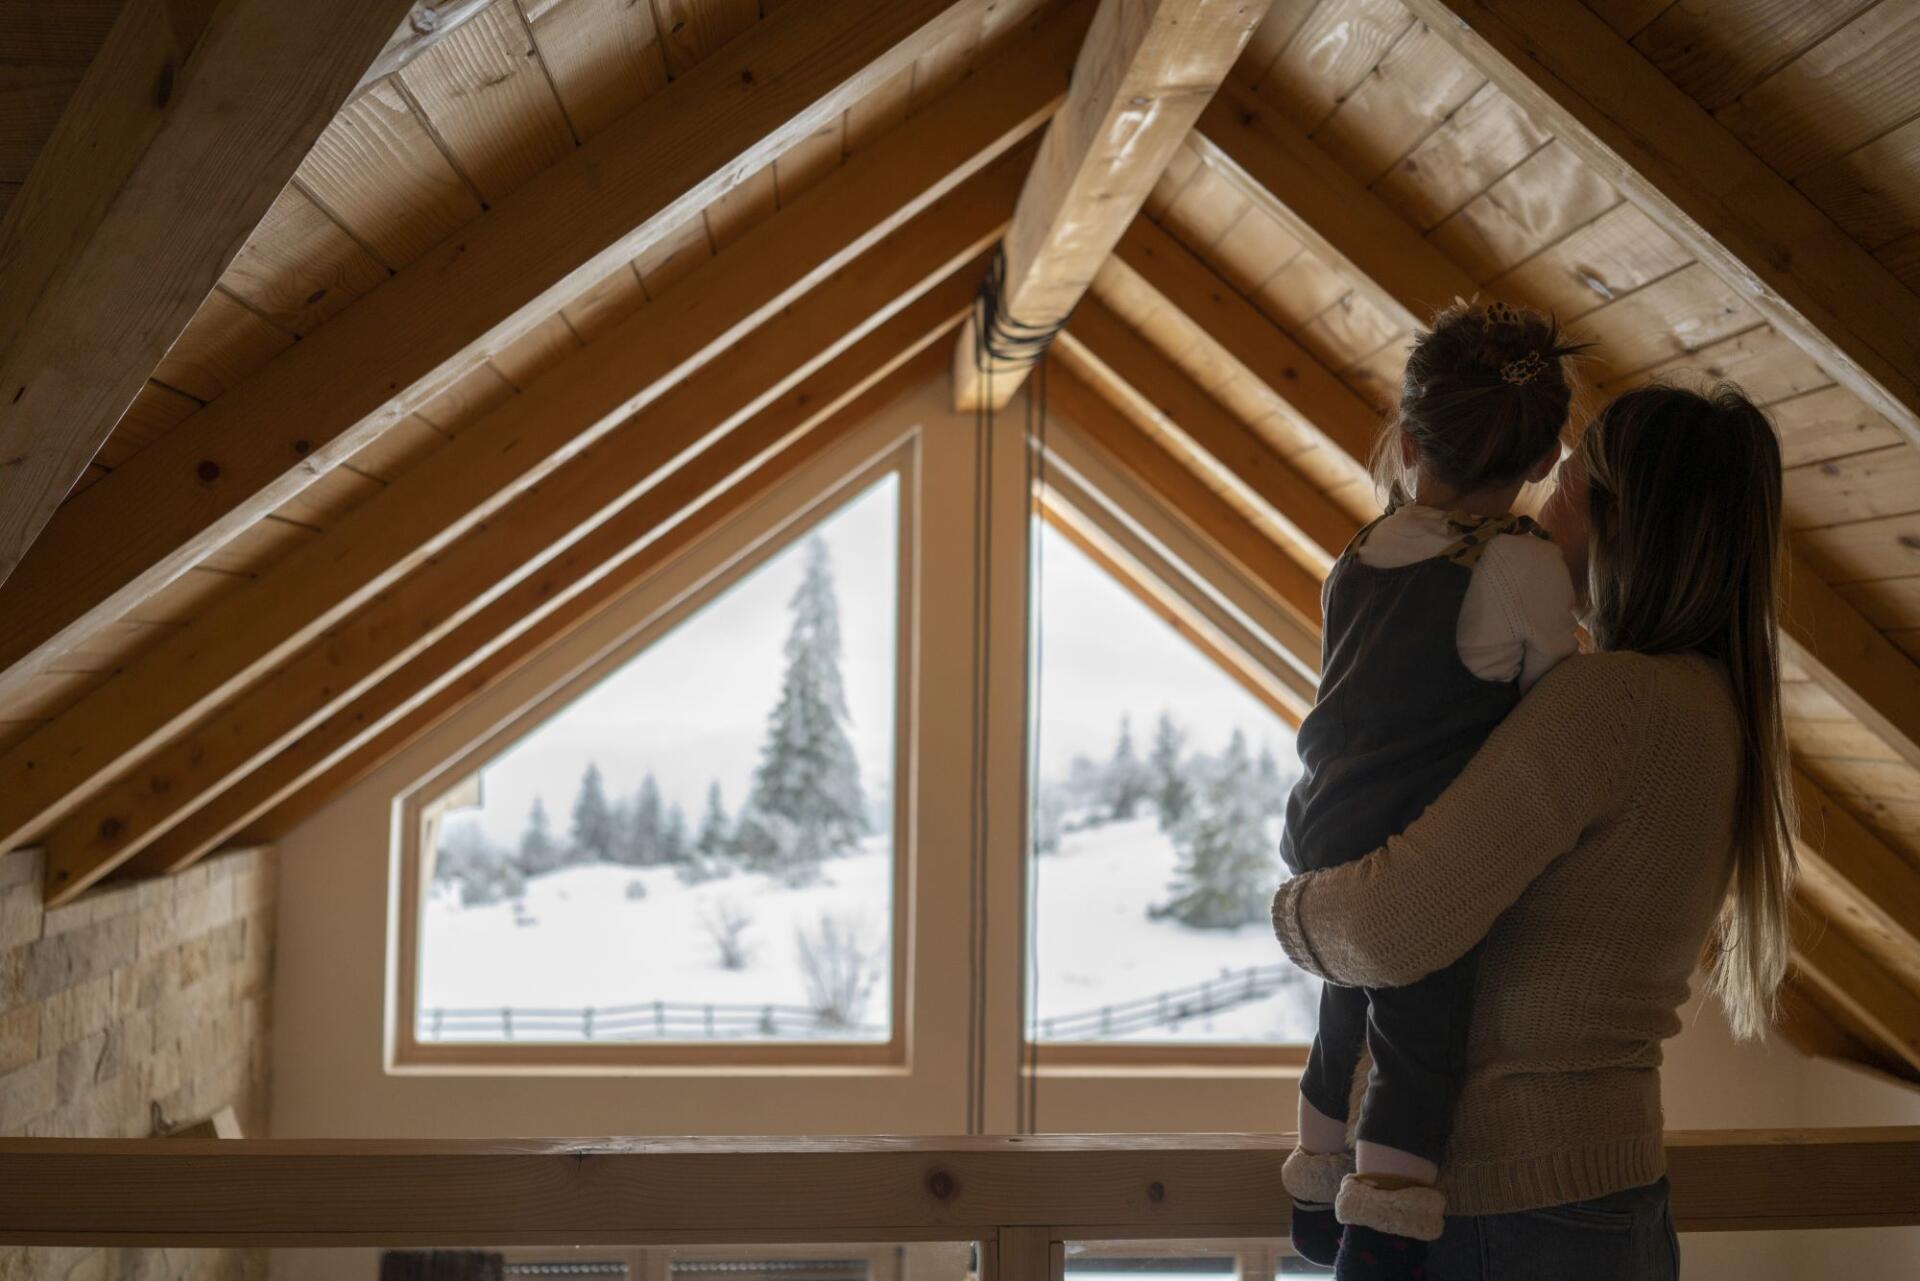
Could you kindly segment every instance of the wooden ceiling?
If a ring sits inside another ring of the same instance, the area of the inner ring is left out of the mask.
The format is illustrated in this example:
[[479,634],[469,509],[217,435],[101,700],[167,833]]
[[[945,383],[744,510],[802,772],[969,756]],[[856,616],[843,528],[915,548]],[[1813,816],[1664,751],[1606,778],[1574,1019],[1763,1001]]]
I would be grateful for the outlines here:
[[[256,191],[219,199],[210,164],[184,195],[140,184],[188,131],[151,122],[113,181],[151,210],[170,197],[195,257],[122,276],[131,337],[91,359],[87,394],[117,408],[62,431],[99,444],[0,587],[0,846],[44,843],[58,898],[99,879],[178,869],[220,845],[273,836],[603,605],[904,381],[946,375],[989,247],[1014,225],[1009,266],[1035,308],[1073,315],[1056,351],[1055,406],[1307,624],[1331,557],[1376,507],[1360,461],[1397,389],[1409,334],[1434,307],[1475,292],[1551,309],[1593,349],[1582,405],[1653,377],[1732,378],[1770,409],[1784,442],[1793,548],[1788,705],[1809,864],[1787,1029],[1809,1048],[1920,1074],[1920,0],[1784,5],[1763,0],[1210,0],[1246,17],[1184,47],[1186,78],[1153,78],[1173,55],[1090,0],[499,0],[447,2],[385,39],[321,37],[340,69],[302,78],[259,126]],[[11,335],[93,279],[82,267],[22,284],[12,274],[75,179],[71,133],[152,109],[101,70],[157,56],[176,111],[215,99],[236,43],[223,26],[262,1],[231,0],[212,22],[189,0],[58,0],[7,14],[0,80],[13,130],[0,147],[0,293]],[[1122,123],[1115,89],[1167,102],[1171,120],[1126,170],[1084,168]],[[394,13],[362,0],[365,31],[392,30]],[[9,454],[30,423],[0,416]],[[107,188],[86,217],[116,217]]]

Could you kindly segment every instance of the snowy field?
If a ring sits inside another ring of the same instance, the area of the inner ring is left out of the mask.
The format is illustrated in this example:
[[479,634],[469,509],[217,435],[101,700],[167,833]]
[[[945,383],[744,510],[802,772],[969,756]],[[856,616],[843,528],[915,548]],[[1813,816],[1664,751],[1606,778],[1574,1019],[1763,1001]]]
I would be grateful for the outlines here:
[[[1146,908],[1164,899],[1178,861],[1172,843],[1151,817],[1065,834],[1060,852],[1037,860],[1036,933],[1038,1017],[1044,1034],[1045,1021],[1219,979],[1223,974],[1287,964],[1269,926],[1260,923],[1233,930],[1204,930],[1148,917]],[[1116,1039],[1139,1041],[1209,1041],[1303,1043],[1311,1039],[1316,1021],[1318,983],[1288,966],[1291,983],[1267,998],[1182,1022],[1177,1028],[1154,1027]]]
[[[892,879],[886,838],[870,838],[860,854],[829,862],[821,882],[795,890],[761,874],[740,873],[687,887],[671,867],[637,868],[604,864],[571,867],[528,879],[524,900],[464,908],[453,893],[437,893],[427,905],[423,929],[419,1007],[601,1007],[660,1001],[807,1007],[809,1000],[797,956],[796,935],[829,914],[857,925],[879,974],[863,1013],[864,1033],[841,1033],[843,1039],[888,1040]],[[747,956],[741,969],[725,969],[707,923],[726,907],[741,908],[751,921],[740,937]],[[645,886],[645,898],[627,898],[633,883]]]
[[[840,1036],[884,1041],[889,1012],[891,864],[884,838],[872,838],[857,855],[829,862],[823,882],[796,890],[758,874],[738,873],[689,888],[670,869],[588,865],[530,878],[523,901],[463,908],[451,893],[436,894],[428,903],[423,935],[420,1007],[605,1007],[651,1002],[808,1006],[794,937],[829,914],[861,922],[879,974],[863,1015],[865,1031]],[[1037,990],[1040,1019],[1079,1014],[1286,962],[1265,925],[1203,931],[1147,916],[1147,907],[1162,900],[1177,864],[1173,845],[1150,818],[1066,834],[1061,851],[1038,859]],[[1271,996],[1168,1026],[1145,1028],[1115,1039],[1302,1043],[1312,1035],[1317,986],[1295,970],[1290,983]],[[743,934],[747,964],[726,970],[705,923],[727,903],[743,909],[752,921]],[[628,886],[645,885],[646,897],[628,899]]]

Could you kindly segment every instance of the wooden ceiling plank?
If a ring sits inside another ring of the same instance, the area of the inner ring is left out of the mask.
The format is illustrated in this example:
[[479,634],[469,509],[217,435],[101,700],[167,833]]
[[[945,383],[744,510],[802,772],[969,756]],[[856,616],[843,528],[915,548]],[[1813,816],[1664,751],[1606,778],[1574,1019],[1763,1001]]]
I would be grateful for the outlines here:
[[1298,129],[1309,133],[1320,127],[1343,101],[1353,94],[1371,75],[1412,24],[1406,9],[1395,0],[1343,0],[1319,5],[1297,30],[1254,88]]
[[1790,655],[1816,683],[1909,763],[1920,768],[1920,668],[1818,575],[1797,552],[1791,552],[1787,572],[1787,583],[1781,607],[1781,624]]
[[959,325],[973,275],[963,271],[742,424],[656,488],[385,679],[338,710],[137,854],[123,869],[125,875],[148,876],[178,871],[260,825],[289,826],[626,595],[648,575],[852,430],[862,419],[938,369],[932,345]]
[[1117,245],[1114,257],[1177,311],[1193,321],[1222,348],[1240,370],[1272,391],[1274,400],[1313,437],[1351,462],[1354,479],[1365,480],[1380,416],[1338,378],[1193,254],[1148,220],[1138,217]]
[[356,100],[372,90],[468,21],[490,7],[496,0],[423,0],[408,11],[406,20],[392,35],[362,77],[351,97]]
[[469,371],[477,360],[520,335],[737,181],[822,124],[976,10],[979,0],[849,0],[838,5],[790,5],[676,82],[647,105],[518,190],[456,236],[429,252],[62,510],[0,595],[0,668],[38,665],[97,623],[122,615],[228,538]]
[[1920,300],[1797,190],[1590,11],[1579,5],[1536,5],[1514,0],[1409,0],[1409,8],[1449,40],[1547,128],[1741,294],[1759,313],[1813,356],[1829,373],[1920,444]]
[[267,0],[227,4],[192,44],[183,48],[163,0],[131,0],[115,24],[0,227],[0,456],[0,581],[4,585],[229,261],[240,241],[258,224],[304,155],[406,11],[404,0],[362,0],[290,11]]
[[396,86],[387,82],[364,93],[335,117],[296,173],[296,181],[379,257],[390,270],[404,267],[481,214],[477,195],[454,169]]
[[667,76],[662,45],[650,5],[629,0],[563,0],[540,9],[529,3],[525,6],[533,38],[575,132],[582,141],[592,138],[665,87]]
[[505,0],[490,6],[418,58],[395,78],[419,108],[455,163],[487,203],[496,203],[515,188],[564,158],[573,148],[576,140],[514,0]]
[[[1783,629],[1795,656],[1823,688],[1882,736],[1905,758],[1920,764],[1920,685],[1913,662],[1810,570],[1796,561],[1782,608]],[[1408,315],[1422,304],[1444,257],[1429,243],[1415,235],[1402,254],[1378,262],[1376,284]],[[1688,326],[1691,333],[1713,340],[1743,326],[1746,305],[1731,295]],[[1302,224],[1302,239],[1311,245],[1317,228],[1354,226],[1363,192],[1347,191],[1343,200],[1320,208],[1321,222]],[[1588,326],[1606,331],[1599,318],[1606,312],[1618,319],[1643,313],[1653,299],[1644,289],[1613,303],[1588,317]],[[1676,282],[1667,292],[1680,288],[1690,267],[1660,282]],[[1202,120],[1202,132],[1208,131],[1224,103],[1216,103],[1213,114]],[[1658,357],[1652,352],[1631,359],[1644,366]],[[1407,223],[1399,222],[1402,244],[1413,231]],[[1651,328],[1643,322],[1630,326],[1636,334]],[[1380,229],[1374,235],[1391,238],[1392,229]]]
[[1276,516],[1314,575],[1322,577],[1359,529],[1359,523],[1325,497],[1316,485],[1293,469],[1266,441],[1222,406],[1093,295],[1078,307],[1069,330],[1088,359],[1080,366],[1080,374],[1109,392],[1109,397],[1134,401],[1134,412],[1162,421],[1187,438]]
[[[108,781],[76,806],[66,797],[35,790],[34,803],[65,814],[46,831],[49,901],[66,901],[144,848],[326,718],[538,570],[540,556],[566,560],[569,547],[673,473],[669,467],[695,445],[716,440],[971,261],[1001,234],[1029,153],[1016,150],[727,348],[724,354],[581,451],[434,555],[430,574],[403,577],[271,669],[271,677],[246,687],[179,736],[107,770]],[[428,474],[439,484],[448,476],[445,451]],[[13,797],[8,795],[6,827],[15,831]]]
[[1875,0],[1828,0],[1815,4],[1794,0],[1681,0],[1633,37],[1631,43],[1706,110],[1716,111]]
[[1793,772],[1794,799],[1798,813],[1797,851],[1804,861],[1817,865],[1848,890],[1851,898],[1891,936],[1908,947],[1920,953],[1920,877],[1916,877],[1910,864],[1864,825],[1799,768]]
[[552,373],[463,427],[426,472],[401,474],[390,488],[322,541],[291,556],[248,591],[202,620],[196,636],[123,673],[87,710],[26,749],[0,758],[0,776],[19,780],[0,802],[0,849],[17,841],[104,784],[126,759],[136,759],[207,711],[530,486],[628,415],[658,397],[826,278],[948,198],[947,221],[958,223],[1002,199],[1009,210],[1020,175],[1011,168],[1033,153],[1029,138],[1059,105],[1088,6],[1065,9],[1052,23],[891,137],[853,159],[771,221],[698,269],[694,280],[641,308]]
[[[1231,178],[1256,207],[1266,210],[1319,258],[1350,275],[1372,305],[1400,329],[1416,329],[1455,299],[1473,297],[1478,286],[1473,277],[1427,242],[1415,228],[1343,170],[1335,160],[1267,106],[1228,85],[1202,115],[1193,141],[1205,161]],[[1399,288],[1384,287],[1388,280],[1400,281]]]
[[1414,24],[1366,79],[1313,134],[1315,143],[1338,161],[1353,176],[1368,184],[1379,178],[1476,93],[1486,78],[1423,24]]
[[1086,353],[1068,329],[1055,345],[1063,359],[1048,372],[1050,402],[1068,419],[1078,424],[1087,439],[1125,474],[1184,518],[1208,543],[1262,586],[1292,617],[1317,634],[1320,624],[1320,581],[1207,486],[1187,465],[1171,455],[1097,387],[1097,372],[1089,371]]
[[1824,995],[1872,1033],[1876,1042],[1913,1070],[1920,1071],[1920,997],[1880,965],[1826,915],[1802,898],[1792,913],[1792,954],[1795,965]]
[[[1265,13],[1269,0],[1102,0],[1075,65],[1068,100],[1047,131],[1005,241],[999,303],[1007,320],[1025,329],[1048,330],[1065,320],[1141,206]],[[970,320],[954,351],[955,404],[962,413],[988,403],[1002,409],[1019,389],[1029,366],[1024,359],[977,352],[982,339]]]

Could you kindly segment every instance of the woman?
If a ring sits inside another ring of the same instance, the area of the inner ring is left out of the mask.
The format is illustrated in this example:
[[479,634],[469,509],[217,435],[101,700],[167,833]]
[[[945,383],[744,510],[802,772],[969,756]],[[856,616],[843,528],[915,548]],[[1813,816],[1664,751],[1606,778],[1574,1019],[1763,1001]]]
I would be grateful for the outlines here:
[[1468,1073],[1441,1177],[1451,1213],[1426,1265],[1430,1281],[1675,1277],[1678,1250],[1667,1205],[1658,1066],[1706,939],[1714,938],[1709,974],[1738,1034],[1759,1035],[1786,964],[1786,918],[1792,867],[1773,590],[1782,529],[1780,450],[1765,416],[1741,395],[1648,387],[1609,403],[1567,462],[1542,520],[1568,557],[1597,653],[1570,658],[1541,680],[1439,801],[1401,835],[1359,861],[1289,880],[1274,899],[1275,931],[1296,963],[1338,985],[1402,987],[1448,965],[1485,938],[1472,1019]]

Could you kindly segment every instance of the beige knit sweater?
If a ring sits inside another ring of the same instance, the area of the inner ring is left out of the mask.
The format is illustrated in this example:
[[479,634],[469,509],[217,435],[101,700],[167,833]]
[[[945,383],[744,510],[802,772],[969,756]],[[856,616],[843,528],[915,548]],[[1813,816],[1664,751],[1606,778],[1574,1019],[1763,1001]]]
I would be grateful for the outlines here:
[[1356,863],[1295,878],[1282,886],[1272,906],[1276,932],[1296,963],[1337,983],[1368,986],[1403,986],[1449,963],[1485,936],[1470,1037],[1470,1064],[1442,1177],[1450,1214],[1491,1214],[1569,1203],[1652,1182],[1665,1172],[1658,1070],[1662,1041],[1681,1029],[1677,1013],[1728,880],[1741,736],[1735,706],[1720,667],[1703,658],[1615,653],[1569,658],[1540,682],[1441,798],[1400,837]]

